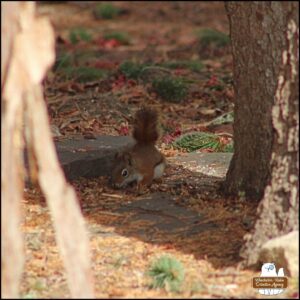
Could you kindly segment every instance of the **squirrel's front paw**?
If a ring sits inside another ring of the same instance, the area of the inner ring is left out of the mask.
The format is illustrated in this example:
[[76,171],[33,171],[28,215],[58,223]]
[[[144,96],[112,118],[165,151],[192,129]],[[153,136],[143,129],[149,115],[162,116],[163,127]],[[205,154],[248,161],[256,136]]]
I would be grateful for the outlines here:
[[137,196],[143,195],[149,192],[149,190],[148,186],[140,183],[138,184],[137,184],[136,188],[136,192]]

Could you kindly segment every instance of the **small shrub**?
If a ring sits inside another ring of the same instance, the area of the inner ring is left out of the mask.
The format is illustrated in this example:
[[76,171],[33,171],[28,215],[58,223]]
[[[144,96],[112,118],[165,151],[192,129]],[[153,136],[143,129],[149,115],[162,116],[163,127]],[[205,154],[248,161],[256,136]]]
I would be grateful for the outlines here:
[[163,78],[155,79],[152,82],[152,86],[154,91],[164,100],[177,103],[181,101],[186,97],[188,90],[188,88],[186,82],[182,79],[180,78],[164,77]]
[[221,32],[208,28],[204,28],[206,29],[199,30],[197,34],[201,43],[202,44],[206,46],[212,44],[218,47],[222,47],[228,45],[230,41],[230,40],[229,36]]
[[141,75],[143,71],[143,69],[148,65],[133,62],[131,61],[124,61],[119,67],[120,71],[129,79],[132,79],[137,80]]
[[123,32],[110,32],[112,33],[108,33],[104,34],[103,38],[106,40],[114,39],[116,40],[122,44],[126,45],[130,43],[130,39],[127,33]]
[[73,61],[74,57],[71,54],[67,53],[62,53],[57,56],[53,69],[56,70],[54,71],[61,69],[70,67],[73,63]]
[[179,291],[182,283],[184,279],[184,269],[181,263],[174,258],[165,255],[161,257],[157,260],[153,262],[147,274],[152,277],[152,282],[149,288],[163,288],[167,290],[174,291]]
[[191,152],[195,151],[199,149],[211,149],[215,151],[216,152],[233,152],[233,144],[223,144],[221,141],[219,136],[211,133],[203,132],[196,132],[192,133],[189,133],[182,136],[174,141],[173,144],[174,147],[177,148],[185,149],[187,152]]
[[234,143],[233,142],[228,144],[224,147],[223,152],[229,153],[233,153],[234,151]]
[[69,67],[64,70],[64,74],[69,78],[73,78],[77,81],[82,82],[86,82],[98,80],[103,78],[106,74],[107,73],[102,70],[97,68],[87,67]]
[[114,6],[113,4],[109,3],[98,4],[94,12],[96,18],[101,19],[112,19],[119,15],[120,13],[120,9]]
[[77,44],[80,41],[84,41],[88,42],[91,41],[92,37],[84,28],[76,28],[71,30],[69,36],[70,40],[73,45]]
[[203,69],[204,66],[201,61],[197,60],[194,60],[190,61],[175,61],[165,62],[161,64],[161,66],[172,69],[183,68],[190,69],[191,71],[198,72]]
[[186,61],[185,63],[188,69],[189,69],[195,72],[198,72],[202,70],[204,66],[202,62],[198,60],[193,60],[195,61]]

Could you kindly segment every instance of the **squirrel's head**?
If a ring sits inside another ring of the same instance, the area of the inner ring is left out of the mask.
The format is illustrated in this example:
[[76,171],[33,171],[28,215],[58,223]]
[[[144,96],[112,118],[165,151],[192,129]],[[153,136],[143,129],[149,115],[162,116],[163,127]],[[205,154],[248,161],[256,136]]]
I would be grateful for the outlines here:
[[115,156],[114,166],[113,166],[111,178],[111,184],[116,188],[121,188],[125,187],[132,182],[137,181],[139,180],[139,176],[136,172],[134,160],[130,153],[129,152],[126,152],[122,153],[117,153]]

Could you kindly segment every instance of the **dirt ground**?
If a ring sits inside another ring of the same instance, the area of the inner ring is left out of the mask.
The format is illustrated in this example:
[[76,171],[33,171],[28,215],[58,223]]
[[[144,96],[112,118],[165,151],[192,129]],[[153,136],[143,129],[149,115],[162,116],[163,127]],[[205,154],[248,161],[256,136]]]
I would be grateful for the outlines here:
[[[55,29],[56,39],[57,62],[44,81],[45,93],[53,134],[56,140],[81,136],[88,138],[94,135],[126,135],[130,133],[129,119],[141,105],[154,107],[160,112],[163,134],[158,146],[167,158],[182,153],[170,146],[170,141],[180,134],[201,129],[209,132],[206,123],[233,109],[232,62],[229,45],[221,46],[203,45],[196,34],[200,29],[209,28],[228,34],[229,26],[223,2],[191,2],[187,1],[153,2],[139,2],[117,1],[112,4],[120,9],[119,15],[111,19],[105,19],[95,16],[96,7],[100,2],[58,2],[38,4],[38,14],[48,16]],[[252,288],[251,281],[260,271],[240,268],[239,250],[243,244],[243,236],[253,227],[257,204],[243,199],[224,199],[218,191],[220,179],[205,177],[173,164],[167,170],[161,183],[153,183],[147,195],[156,192],[167,193],[177,205],[205,216],[205,223],[213,222],[217,229],[204,231],[198,235],[187,236],[181,232],[174,235],[146,229],[147,224],[142,222],[130,222],[130,213],[121,213],[117,210],[124,204],[133,203],[142,199],[131,191],[115,191],[107,185],[107,178],[81,179],[72,183],[76,190],[89,233],[96,298],[261,298],[256,290]],[[66,282],[66,276],[56,243],[51,217],[44,199],[38,188],[25,189],[24,204],[24,221],[22,225],[26,246],[26,264],[21,286],[22,298],[66,298],[71,297]],[[149,288],[150,278],[146,274],[152,261],[164,254],[169,254],[183,264],[185,273],[184,283],[178,292]],[[183,77],[190,83],[185,100],[174,103],[162,100],[149,84],[153,76],[161,76],[161,72],[166,72],[171,76]],[[131,78],[120,71],[120,67],[126,60],[151,65],[146,80]],[[81,80],[69,66],[95,68],[104,73],[99,78]],[[281,297],[297,297],[297,284],[291,281],[290,287]],[[193,61],[192,67],[180,66],[168,68],[166,63]],[[113,32],[125,35],[125,42],[115,38],[104,38]],[[75,30],[79,27],[83,36],[74,43]],[[232,134],[231,125],[218,130]],[[64,64],[70,59],[71,63],[65,69]]]

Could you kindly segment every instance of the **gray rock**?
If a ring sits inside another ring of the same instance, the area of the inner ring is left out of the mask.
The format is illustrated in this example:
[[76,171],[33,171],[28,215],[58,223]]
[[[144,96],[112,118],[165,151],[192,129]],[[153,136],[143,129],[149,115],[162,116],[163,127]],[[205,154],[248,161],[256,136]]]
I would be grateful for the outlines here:
[[[114,156],[116,152],[121,151],[127,146],[133,144],[133,138],[126,136],[99,136],[94,139],[85,139],[82,137],[59,141],[55,143],[59,160],[65,173],[67,179],[71,181],[80,177],[91,178],[110,175]],[[168,159],[172,163],[182,164],[185,167],[189,168],[191,171],[200,172],[209,176],[213,176],[223,178],[225,175],[232,157],[232,153],[189,153],[189,154]]]
[[115,211],[119,213],[126,213],[127,215],[126,219],[130,224],[143,222],[143,228],[140,228],[138,234],[141,235],[147,236],[149,232],[155,229],[159,232],[163,232],[169,235],[175,235],[190,236],[195,234],[199,234],[204,231],[217,230],[218,225],[210,221],[206,221],[205,217],[196,212],[177,205],[171,195],[164,193],[157,192],[146,197],[142,197],[140,200],[124,205]]
[[199,172],[211,176],[223,178],[226,174],[230,162],[233,154],[231,153],[204,153],[192,152],[184,155],[178,156],[171,159],[172,162],[181,164],[186,168],[194,172]]
[[293,231],[288,234],[272,239],[265,243],[262,247],[259,257],[259,261],[264,263],[271,262],[275,263],[278,270],[282,266],[284,269],[285,275],[290,275],[293,277],[299,277],[299,231]]
[[62,166],[67,179],[71,181],[80,177],[90,178],[110,175],[114,156],[116,152],[121,151],[125,147],[133,143],[132,138],[125,136],[99,136],[94,139],[86,139],[80,138],[60,141],[56,142],[56,147],[59,160]]

